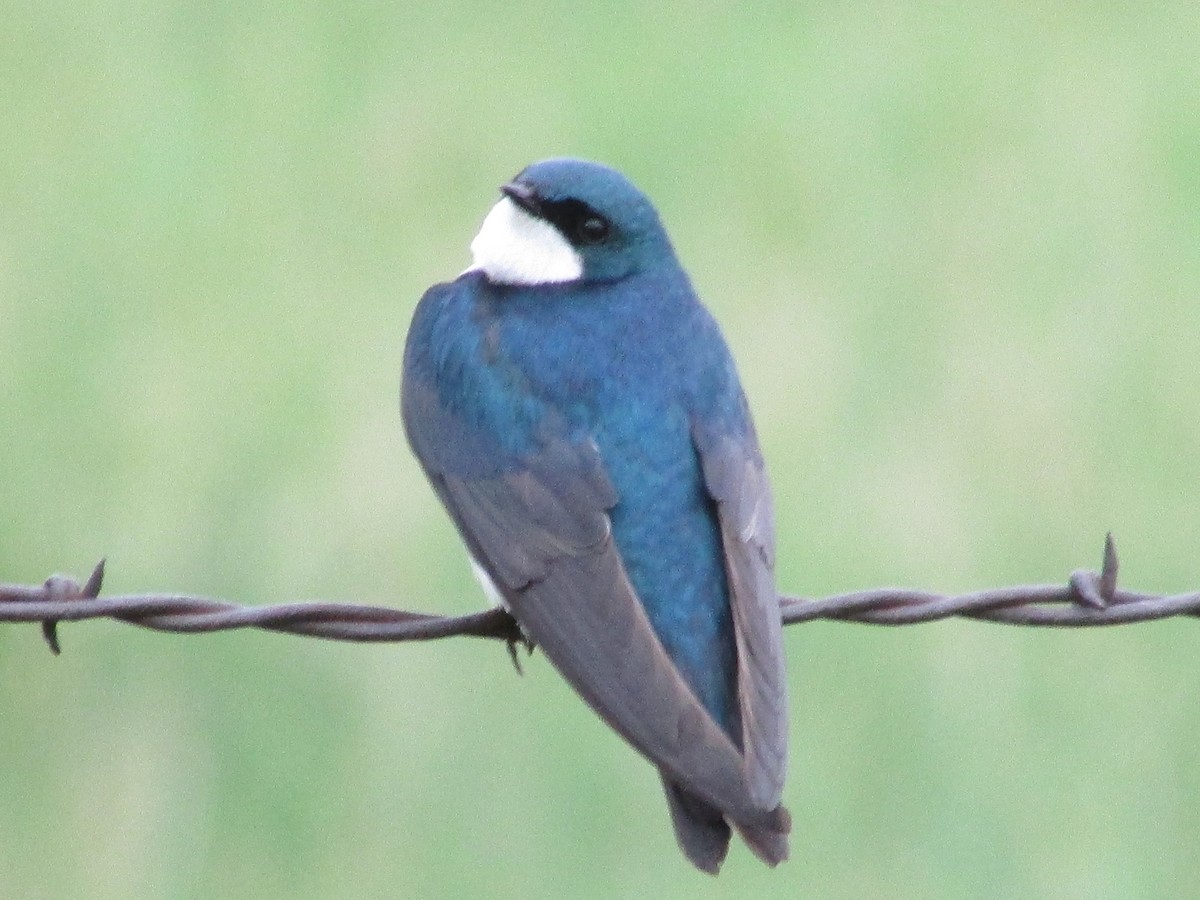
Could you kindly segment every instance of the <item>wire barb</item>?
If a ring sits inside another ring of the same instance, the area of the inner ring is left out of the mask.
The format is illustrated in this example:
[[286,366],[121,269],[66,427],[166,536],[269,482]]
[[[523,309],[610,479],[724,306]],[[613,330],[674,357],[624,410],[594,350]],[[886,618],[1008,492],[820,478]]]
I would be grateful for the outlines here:
[[[443,616],[379,606],[318,602],[246,607],[222,600],[189,595],[147,594],[99,597],[106,563],[101,559],[83,586],[69,576],[54,575],[38,586],[0,584],[0,622],[39,622],[51,652],[60,653],[57,629],[59,622],[107,618],[159,631],[190,634],[249,628],[341,641],[372,642],[425,641],[459,635],[506,641],[510,656],[519,671],[518,644],[531,648],[514,617],[499,607],[459,616]],[[1125,591],[1117,587],[1118,559],[1112,534],[1108,534],[1100,572],[1076,570],[1064,585],[1031,585],[983,590],[953,596],[902,588],[875,589],[818,599],[780,596],[783,625],[823,620],[895,626],[916,624],[957,617],[1022,626],[1069,627],[1113,625],[1156,620],[1179,615],[1200,616],[1200,591],[1166,596]]]
[[[95,599],[98,595],[103,581],[105,560],[101,559],[82,587],[72,577],[56,574],[51,576],[42,584],[49,598],[63,603],[75,600]],[[59,655],[61,651],[57,632],[58,618],[48,617],[41,621],[41,628],[43,637],[53,655]]]

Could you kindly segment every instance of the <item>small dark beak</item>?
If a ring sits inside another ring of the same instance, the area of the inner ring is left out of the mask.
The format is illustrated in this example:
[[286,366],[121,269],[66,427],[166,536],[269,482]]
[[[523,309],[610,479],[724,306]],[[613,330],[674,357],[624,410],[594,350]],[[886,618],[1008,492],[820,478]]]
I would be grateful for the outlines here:
[[504,185],[500,188],[501,192],[520,207],[536,217],[542,217],[542,201],[535,188],[523,182],[514,181]]

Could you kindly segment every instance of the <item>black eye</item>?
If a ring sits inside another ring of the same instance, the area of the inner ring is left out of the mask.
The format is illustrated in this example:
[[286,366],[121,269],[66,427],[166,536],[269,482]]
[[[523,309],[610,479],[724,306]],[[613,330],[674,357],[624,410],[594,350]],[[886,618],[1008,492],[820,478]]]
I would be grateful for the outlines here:
[[579,243],[593,245],[603,242],[610,234],[610,225],[606,219],[596,214],[589,214],[581,218],[578,222],[575,229],[575,235]]
[[569,242],[578,247],[600,244],[609,239],[612,233],[612,224],[606,217],[587,204],[574,198],[551,200],[542,199],[538,214],[556,227]]

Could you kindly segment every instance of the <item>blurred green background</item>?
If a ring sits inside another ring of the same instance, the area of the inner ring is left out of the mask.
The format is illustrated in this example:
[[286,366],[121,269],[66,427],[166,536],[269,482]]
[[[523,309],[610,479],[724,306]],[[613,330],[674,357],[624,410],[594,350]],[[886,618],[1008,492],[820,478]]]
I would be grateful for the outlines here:
[[[624,170],[651,195],[738,356],[777,491],[781,588],[810,596],[887,584],[954,590],[1064,578],[1073,567],[1098,565],[1104,531],[1116,532],[1126,586],[1170,592],[1200,587],[1200,60],[1196,3],[1063,3],[613,4],[162,3],[4,4],[0,86],[0,581],[32,582],[109,557],[109,592],[179,590],[259,603],[321,597],[462,613],[483,603],[452,531],[403,443],[396,409],[405,328],[421,291],[467,265],[467,245],[502,182],[531,160],[560,153],[596,157]],[[63,627],[64,656],[51,659],[34,627],[0,627],[0,896],[25,898],[882,897],[1193,897],[1200,880],[1200,631],[1181,620],[1098,632],[1042,632],[960,622],[893,630],[823,623],[791,628],[793,860],[771,872],[738,845],[718,881],[693,872],[675,849],[654,772],[597,721],[536,655],[517,678],[502,647],[464,640],[405,647],[340,645],[254,633],[178,638],[105,622]]]

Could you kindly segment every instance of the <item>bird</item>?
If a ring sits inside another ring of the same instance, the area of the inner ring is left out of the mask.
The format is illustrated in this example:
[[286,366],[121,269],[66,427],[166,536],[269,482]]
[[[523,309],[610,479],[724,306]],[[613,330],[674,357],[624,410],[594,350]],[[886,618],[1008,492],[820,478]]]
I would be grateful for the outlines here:
[[454,523],[486,592],[512,614],[523,633],[606,723],[658,768],[675,836],[685,856],[700,870],[717,875],[736,829],[752,852],[772,867],[787,858],[791,818],[781,802],[787,763],[787,701],[781,618],[774,576],[774,511],[764,460],[732,356],[715,320],[699,300],[652,202],[623,173],[602,164],[572,157],[532,163],[504,185],[470,246],[472,264],[454,280],[430,287],[415,309],[404,350],[400,408],[406,437],[430,484]]

